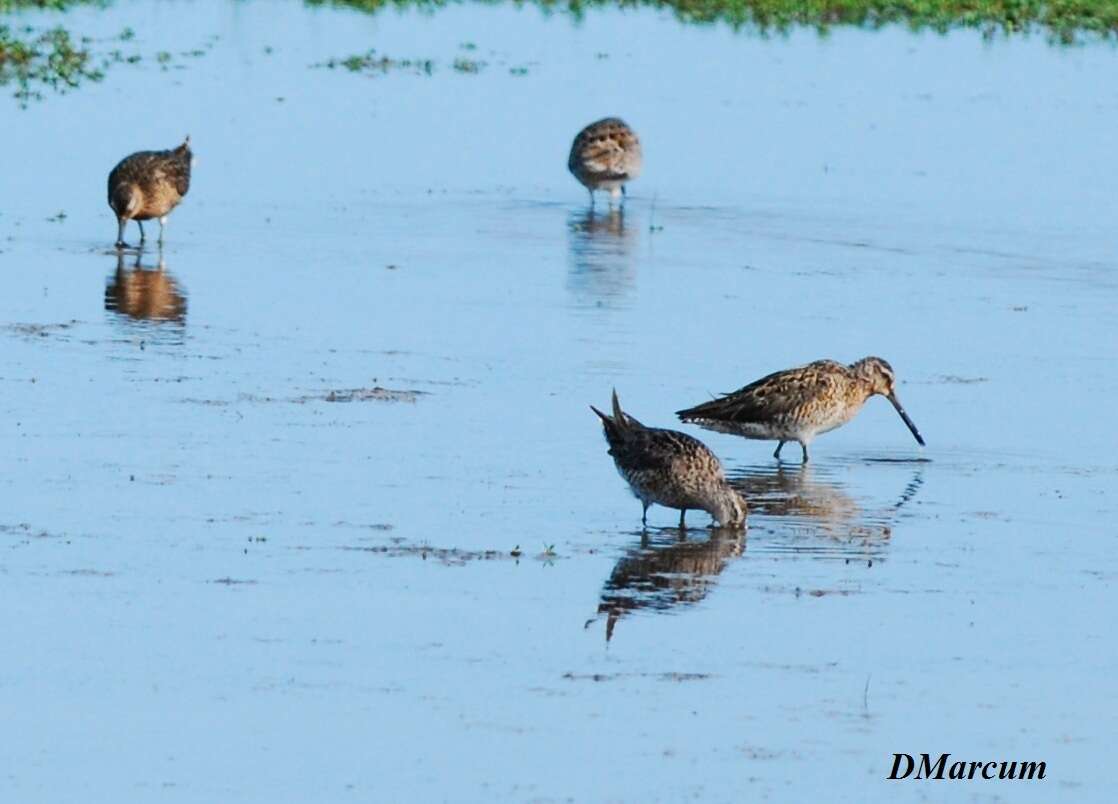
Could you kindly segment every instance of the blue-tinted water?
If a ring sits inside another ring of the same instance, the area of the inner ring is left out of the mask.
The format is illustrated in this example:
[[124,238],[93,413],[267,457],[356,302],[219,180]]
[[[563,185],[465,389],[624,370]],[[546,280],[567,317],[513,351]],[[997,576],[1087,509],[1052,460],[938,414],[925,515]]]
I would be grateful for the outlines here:
[[[106,38],[131,25],[142,53],[215,45],[180,69],[117,65],[102,83],[19,110],[0,106],[5,198],[0,214],[0,450],[0,606],[2,617],[0,792],[10,801],[736,801],[1109,800],[1107,760],[1114,727],[1115,442],[1108,412],[1118,387],[1114,132],[1118,118],[1112,47],[1051,48],[1038,38],[984,44],[978,36],[845,31],[765,39],[646,12],[592,12],[580,23],[524,8],[470,6],[365,15],[290,3],[126,3],[65,15],[72,28]],[[646,538],[587,404],[606,405],[611,387],[642,421],[670,427],[673,411],[777,369],[828,356],[847,361],[879,353],[898,369],[900,397],[929,442],[921,452],[885,401],[815,443],[810,468],[771,460],[772,445],[701,432],[754,504],[747,538],[711,537],[699,512],[682,540],[674,512],[654,508]],[[189,131],[198,157],[191,192],[170,220],[167,248],[117,262],[104,176],[126,152],[174,145]],[[647,168],[623,214],[587,210],[585,193],[564,171],[571,136],[604,113],[627,117],[643,138]],[[1046,761],[1048,779],[1036,784],[885,782],[895,751]],[[363,76],[309,66],[372,48],[396,58],[434,58],[435,74]],[[450,68],[462,53],[489,63],[478,75]]]

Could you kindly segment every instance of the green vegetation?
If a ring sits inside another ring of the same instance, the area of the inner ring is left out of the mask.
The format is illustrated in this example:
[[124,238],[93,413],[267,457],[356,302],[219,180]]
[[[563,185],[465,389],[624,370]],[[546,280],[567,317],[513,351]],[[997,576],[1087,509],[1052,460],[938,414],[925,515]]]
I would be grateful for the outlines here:
[[403,70],[430,75],[434,68],[434,61],[427,59],[394,59],[387,56],[378,56],[375,50],[371,49],[365,53],[315,64],[311,67],[320,68],[335,69],[342,68],[355,73],[367,73],[382,74],[397,70]]
[[[433,59],[396,59],[383,55],[379,55],[372,49],[364,53],[310,65],[315,68],[337,69],[341,68],[355,73],[378,74],[385,74],[392,71],[402,70],[419,74],[430,75],[435,71],[436,63]],[[461,73],[478,73],[487,66],[486,62],[458,56],[451,64],[452,69]]]
[[455,59],[452,65],[453,69],[459,72],[468,73],[478,73],[486,66],[486,62],[459,57]]
[[43,97],[38,87],[48,87],[56,91],[64,91],[77,86],[84,80],[101,80],[104,70],[94,64],[85,41],[76,43],[65,29],[59,27],[41,32],[25,29],[16,33],[6,25],[0,25],[0,86],[16,83],[15,97],[24,107],[30,100]]
[[64,11],[71,7],[79,5],[106,5],[109,0],[0,0],[0,13],[22,10],[47,10]]
[[[565,11],[579,18],[589,9],[614,6],[625,8],[649,7],[670,10],[680,20],[690,23],[725,23],[735,28],[753,28],[761,32],[785,32],[799,26],[825,31],[837,26],[880,27],[891,24],[903,25],[916,30],[927,29],[942,32],[955,28],[975,28],[989,36],[1043,30],[1058,42],[1071,43],[1084,33],[1107,38],[1118,38],[1118,0],[531,0],[546,11]],[[304,0],[311,5],[336,5],[374,13],[388,7],[400,9],[412,7],[432,11],[464,0]]]
[[[595,8],[651,8],[670,11],[683,22],[703,24],[724,23],[736,29],[751,29],[764,34],[786,32],[800,26],[824,32],[838,26],[877,28],[891,24],[941,32],[957,28],[975,28],[990,37],[1043,30],[1054,42],[1071,44],[1087,37],[1118,40],[1118,0],[511,0],[518,5],[533,4],[547,12],[565,12],[577,18]],[[94,54],[91,39],[75,37],[62,27],[33,28],[10,23],[25,11],[63,11],[76,6],[107,6],[112,0],[0,0],[0,75],[0,86],[15,84],[15,96],[21,105],[42,97],[44,89],[63,93],[87,81],[100,81],[109,65],[120,63],[136,64],[144,59],[137,53],[125,53],[118,49]],[[430,75],[436,63],[429,59],[395,59],[370,52],[313,66],[377,74],[400,69]],[[386,8],[432,11],[471,0],[303,0],[309,5],[346,7],[374,13]],[[475,73],[487,66],[485,61],[459,56],[450,66],[459,73]],[[172,68],[173,54],[162,51],[151,58],[163,70]],[[176,55],[196,58],[206,51],[200,48]],[[470,53],[478,48],[473,42],[462,42],[459,49]],[[525,75],[527,68],[517,65],[508,69],[511,75]],[[133,40],[134,33],[129,28],[117,38],[122,42]],[[493,5],[507,0],[472,0]]]
[[[77,87],[86,81],[100,81],[110,66],[117,64],[137,64],[145,60],[139,52],[126,52],[118,47],[109,49],[109,43],[129,43],[135,39],[135,32],[127,27],[118,35],[107,40],[94,40],[88,37],[77,39],[62,26],[42,30],[28,26],[14,27],[0,23],[0,86],[15,85],[14,98],[25,108],[30,101],[42,99],[44,90],[64,92]],[[213,46],[215,39],[210,39],[204,46],[176,54],[161,50],[150,59],[163,70],[182,67],[175,58],[196,58],[205,55]],[[59,0],[0,0],[0,12],[28,8],[62,9],[72,4]]]

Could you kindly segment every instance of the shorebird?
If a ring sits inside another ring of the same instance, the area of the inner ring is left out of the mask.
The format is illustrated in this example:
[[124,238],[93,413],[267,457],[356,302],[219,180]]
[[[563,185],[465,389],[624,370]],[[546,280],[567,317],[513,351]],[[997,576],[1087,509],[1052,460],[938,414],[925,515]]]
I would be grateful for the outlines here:
[[168,215],[188,191],[193,157],[190,147],[190,138],[188,135],[182,144],[174,149],[162,151],[141,151],[127,156],[116,165],[108,176],[108,203],[118,218],[117,248],[125,248],[124,231],[128,220],[135,220],[139,224],[142,245],[145,238],[142,221],[157,218],[160,223],[159,243],[163,242],[164,230]]
[[738,435],[751,439],[779,440],[773,456],[778,459],[786,441],[796,441],[802,446],[803,463],[809,461],[808,446],[816,436],[834,429],[852,420],[868,398],[876,394],[884,395],[893,405],[919,444],[926,444],[896,396],[894,370],[883,358],[867,357],[847,366],[831,360],[816,361],[800,367],[773,373],[720,398],[677,412],[680,419],[711,430]]
[[643,506],[642,524],[647,525],[647,510],[653,503],[681,510],[680,527],[685,527],[685,515],[688,509],[706,510],[720,527],[743,528],[747,515],[746,500],[727,483],[719,460],[705,445],[691,436],[675,431],[646,427],[621,409],[615,390],[612,397],[612,417],[590,406],[602,421],[605,436],[617,468]]
[[610,193],[611,204],[625,193],[625,183],[638,177],[642,168],[642,154],[640,142],[634,131],[623,121],[617,118],[606,118],[590,124],[580,131],[573,141],[568,161],[569,171],[589,190],[592,207],[594,203],[594,191],[601,189]]

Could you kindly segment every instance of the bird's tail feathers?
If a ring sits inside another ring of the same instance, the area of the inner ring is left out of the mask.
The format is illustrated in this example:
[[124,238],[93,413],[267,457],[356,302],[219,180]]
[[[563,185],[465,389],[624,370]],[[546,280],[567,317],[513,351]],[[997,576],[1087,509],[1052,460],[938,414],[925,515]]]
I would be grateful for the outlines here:
[[599,417],[602,421],[608,441],[613,444],[631,436],[636,431],[644,428],[640,422],[625,412],[621,408],[616,390],[614,390],[612,396],[612,416],[604,413],[592,405],[590,407]]
[[621,408],[616,388],[612,390],[612,403],[613,417],[618,426],[625,430],[628,423],[628,418]]
[[621,440],[622,436],[622,430],[618,427],[615,419],[599,410],[591,404],[590,408],[601,419],[605,433],[606,439],[611,446]]

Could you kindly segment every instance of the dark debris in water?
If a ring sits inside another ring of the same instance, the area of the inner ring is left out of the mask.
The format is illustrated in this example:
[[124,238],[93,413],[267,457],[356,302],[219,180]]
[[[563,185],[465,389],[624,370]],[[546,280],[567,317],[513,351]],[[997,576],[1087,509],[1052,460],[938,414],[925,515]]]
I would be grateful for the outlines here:
[[345,527],[365,529],[384,532],[390,531],[394,529],[393,524],[383,523],[354,523],[342,520],[332,523],[334,527]]
[[333,389],[295,396],[281,397],[242,393],[234,400],[191,398],[182,398],[179,402],[204,406],[223,407],[239,402],[305,404],[317,402],[342,403],[363,402],[415,403],[421,397],[429,393],[412,389],[391,389],[378,386],[368,388]]
[[803,589],[796,587],[794,596],[799,597],[805,595],[811,597],[840,596],[847,596],[859,593],[855,590],[843,589]]
[[402,540],[393,540],[393,543],[385,545],[353,545],[341,546],[342,550],[368,553],[390,557],[418,558],[425,561],[429,559],[447,566],[463,566],[469,563],[479,561],[516,560],[508,551],[491,549],[481,550],[473,550],[439,547],[423,544],[408,543]]
[[266,402],[287,402],[297,404],[305,404],[313,402],[327,402],[338,403],[371,401],[382,402],[404,402],[413,403],[426,392],[408,389],[402,390],[374,386],[370,388],[334,389],[291,397],[283,398],[261,397],[249,395],[242,395],[242,399],[249,401]]
[[394,390],[378,386],[371,388],[364,388],[341,390],[331,390],[322,395],[313,395],[300,398],[294,401],[314,401],[339,402],[372,401],[405,402],[413,403],[425,392],[414,390]]
[[44,338],[72,328],[79,323],[76,319],[67,322],[43,324],[33,323],[13,323],[0,326],[0,331],[25,338]]
[[602,682],[639,678],[649,679],[661,681],[680,682],[714,679],[714,674],[707,673],[685,672],[639,673],[594,673],[586,674],[567,672],[562,675],[563,680]]
[[[400,537],[389,537],[386,543],[373,545],[343,545],[338,548],[345,551],[360,552],[395,558],[418,558],[425,561],[429,559],[436,563],[448,566],[463,566],[471,562],[509,560],[517,563],[528,554],[517,545],[512,549],[481,549],[481,550],[434,546],[425,542],[412,542]],[[552,545],[545,545],[542,551],[529,557],[549,565],[560,557]],[[386,531],[391,529],[392,525],[354,525],[344,522],[334,523],[339,526],[360,527]]]
[[60,534],[52,533],[44,529],[35,528],[28,523],[20,523],[13,525],[0,524],[0,534],[11,535],[26,539],[37,539],[60,538]]
[[965,377],[954,375],[942,375],[937,378],[938,382],[946,384],[977,384],[989,382],[989,378],[983,377]]
[[210,581],[210,583],[230,586],[237,585],[256,585],[258,581],[250,579],[237,579],[229,577],[215,579]]
[[896,457],[890,456],[872,457],[866,457],[863,459],[865,463],[896,464],[921,464],[933,462],[930,458],[917,455],[910,457]]

